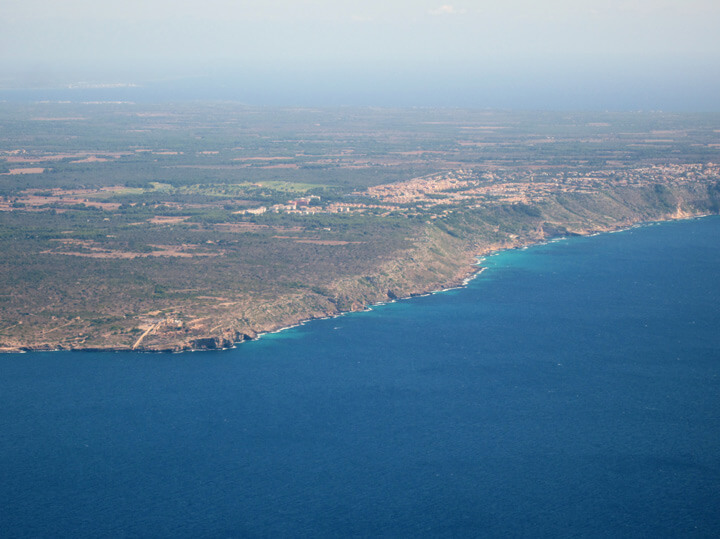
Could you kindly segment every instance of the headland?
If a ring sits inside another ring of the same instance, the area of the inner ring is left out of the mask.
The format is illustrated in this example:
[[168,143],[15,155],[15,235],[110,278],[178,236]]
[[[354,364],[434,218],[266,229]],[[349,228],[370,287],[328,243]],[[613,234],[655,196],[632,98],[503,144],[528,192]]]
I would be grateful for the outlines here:
[[[177,109],[118,104],[90,108],[80,104],[38,104],[25,108],[2,104],[6,127],[26,133],[23,144],[0,150],[0,222],[0,351],[71,350],[126,350],[158,352],[222,349],[307,320],[366,309],[371,305],[459,286],[478,269],[476,260],[483,255],[563,237],[618,230],[641,223],[714,214],[720,212],[720,171],[717,140],[720,118],[670,115],[508,113],[480,111],[337,110],[269,110],[230,105]],[[214,133],[198,139],[197,132]]]

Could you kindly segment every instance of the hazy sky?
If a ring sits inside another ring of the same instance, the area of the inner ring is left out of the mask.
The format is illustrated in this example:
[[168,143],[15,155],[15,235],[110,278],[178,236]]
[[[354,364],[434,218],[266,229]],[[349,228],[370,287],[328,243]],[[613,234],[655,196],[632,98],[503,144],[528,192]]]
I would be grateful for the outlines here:
[[210,0],[0,0],[0,64],[5,84],[20,80],[31,86],[74,77],[110,82],[134,82],[154,77],[218,75],[246,78],[249,86],[262,94],[262,79],[270,85],[297,85],[299,93],[328,92],[327,85],[341,87],[333,74],[356,85],[366,80],[366,94],[376,92],[418,94],[417,84],[427,84],[433,92],[466,93],[474,88],[485,95],[528,95],[535,86],[539,94],[569,90],[566,85],[575,83],[585,93],[609,84],[608,77],[629,87],[630,93],[649,92],[654,84],[675,100],[683,98],[683,84],[688,83],[687,100],[697,99],[698,85],[705,86],[708,100],[719,93],[720,39],[720,1],[711,0],[452,0],[448,3],[430,0],[274,0],[254,1]]

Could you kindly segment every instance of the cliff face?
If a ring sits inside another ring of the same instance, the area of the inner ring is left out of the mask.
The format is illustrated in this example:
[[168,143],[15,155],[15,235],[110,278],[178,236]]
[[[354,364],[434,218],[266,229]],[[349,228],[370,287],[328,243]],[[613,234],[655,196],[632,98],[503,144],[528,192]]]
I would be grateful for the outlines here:
[[162,319],[128,342],[105,341],[101,332],[84,344],[68,346],[59,342],[21,343],[4,351],[51,349],[170,351],[227,348],[245,340],[310,319],[336,315],[342,312],[361,310],[372,304],[424,293],[457,285],[476,270],[475,257],[494,251],[523,246],[559,236],[582,235],[628,227],[641,222],[683,218],[719,212],[720,206],[720,190],[714,185],[692,184],[683,186],[625,187],[586,193],[559,194],[531,205],[517,204],[460,210],[442,220],[428,220],[410,248],[395,253],[373,272],[340,278],[321,287],[303,287],[275,297],[253,298],[215,309],[186,325]]

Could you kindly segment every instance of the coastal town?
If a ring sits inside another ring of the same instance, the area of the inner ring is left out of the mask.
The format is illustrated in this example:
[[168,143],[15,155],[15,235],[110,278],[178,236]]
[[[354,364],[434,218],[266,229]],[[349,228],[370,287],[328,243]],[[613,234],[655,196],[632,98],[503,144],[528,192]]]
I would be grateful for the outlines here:
[[[282,203],[254,205],[234,211],[234,215],[251,217],[266,214],[308,215],[360,213],[372,212],[384,216],[393,214],[402,215],[423,211],[432,213],[437,207],[445,212],[453,206],[472,208],[497,204],[531,204],[559,193],[590,193],[602,186],[625,186],[672,185],[712,180],[720,177],[720,164],[709,163],[662,164],[633,168],[613,168],[582,171],[537,169],[465,168],[435,173],[398,182],[377,185],[349,193],[338,199],[326,200],[320,195],[310,195],[289,199]],[[9,195],[0,196],[0,211],[24,210],[29,211],[80,209],[87,207],[116,212],[122,205],[112,199],[127,192],[123,186],[110,186],[93,189],[47,189],[31,188]],[[223,196],[202,205],[164,202],[155,205],[156,209],[170,208],[174,211],[217,205],[228,206],[227,197]],[[262,190],[263,183],[255,183],[247,187]],[[194,188],[196,192],[203,192],[205,185]],[[143,194],[153,193],[156,189],[146,189]],[[27,168],[34,173],[45,169]],[[240,185],[236,187],[241,193],[244,186]]]

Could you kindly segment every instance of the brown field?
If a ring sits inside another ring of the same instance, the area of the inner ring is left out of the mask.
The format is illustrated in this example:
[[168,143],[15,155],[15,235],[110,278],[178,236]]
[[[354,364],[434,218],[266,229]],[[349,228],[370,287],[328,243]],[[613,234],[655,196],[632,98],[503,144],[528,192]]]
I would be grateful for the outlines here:
[[295,158],[294,156],[288,156],[284,157],[276,156],[278,157],[273,157],[267,156],[269,157],[244,157],[234,158],[233,161],[262,161],[285,160],[291,160]]
[[501,143],[491,142],[478,142],[464,141],[460,141],[457,143],[461,146],[485,147],[490,147],[499,145]]
[[249,222],[240,222],[238,223],[220,223],[215,225],[215,228],[225,232],[240,232],[238,233],[266,230],[272,229],[273,231],[284,232],[299,232],[303,230],[303,228],[296,226],[291,227],[275,226],[271,227],[268,225],[251,223]]
[[361,244],[366,242],[355,241],[333,240],[328,240],[306,239],[295,239],[294,241],[297,243],[311,244],[322,245],[335,246],[353,244]]
[[17,201],[31,207],[37,207],[49,204],[57,204],[68,205],[83,204],[88,207],[94,207],[105,210],[116,210],[120,207],[120,203],[103,202],[99,202],[84,198],[77,198],[64,196],[49,196],[27,195],[28,196],[19,197]]
[[110,160],[106,158],[95,157],[97,156],[89,156],[89,157],[82,159],[74,161],[71,162],[74,163],[87,163],[102,162],[106,162]]
[[207,165],[175,165],[167,168],[183,168],[192,169],[215,170],[236,170],[246,168],[250,165],[245,164],[231,165],[213,165],[209,164]]
[[[72,158],[83,159],[97,157],[94,153],[84,152],[78,152],[74,153],[67,153],[29,156],[25,155],[9,155],[4,158],[9,163],[33,163],[49,161],[54,161]],[[131,154],[128,152],[104,152],[101,154],[105,157],[112,157],[117,158]]]
[[152,257],[173,257],[180,258],[211,257],[224,255],[224,251],[204,252],[199,252],[194,250],[202,246],[192,244],[172,245],[149,245],[156,250],[149,252],[142,252],[124,251],[117,249],[113,249],[102,246],[95,242],[90,240],[81,240],[69,238],[69,239],[52,240],[64,245],[79,246],[89,251],[65,251],[49,250],[40,252],[43,254],[51,254],[91,258],[108,259],[130,259]]
[[147,221],[154,224],[174,224],[182,222],[188,219],[190,216],[154,216]]
[[413,151],[406,151],[390,152],[388,153],[399,155],[405,155],[410,156],[414,155],[435,154],[444,154],[448,152],[437,150],[415,150]]
[[19,168],[11,169],[8,173],[4,173],[1,175],[11,175],[34,174],[40,174],[44,172],[46,168],[38,167],[31,168]]

